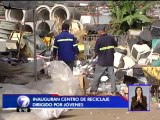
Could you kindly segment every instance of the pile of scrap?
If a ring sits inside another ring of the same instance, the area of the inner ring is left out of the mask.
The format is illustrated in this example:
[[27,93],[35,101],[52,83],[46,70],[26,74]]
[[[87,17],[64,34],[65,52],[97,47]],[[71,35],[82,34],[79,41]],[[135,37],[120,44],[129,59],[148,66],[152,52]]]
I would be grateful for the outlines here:
[[0,52],[5,52],[13,50],[16,50],[17,48],[17,44],[16,46],[17,41],[12,41],[10,40],[11,34],[13,31],[17,30],[19,26],[18,25],[16,22],[8,21],[4,20],[0,20],[0,41],[1,43]]
[[[153,85],[155,84],[159,84],[159,78],[156,76],[160,76],[159,75],[156,68],[157,67],[160,66],[159,62],[160,60],[160,36],[159,32],[160,28],[158,25],[160,25],[160,21],[157,26],[154,24],[158,22],[153,22],[151,26],[152,28],[153,29],[148,29],[148,27],[143,27],[142,31],[138,32],[137,36],[132,36],[132,38],[128,37],[130,39],[126,39],[127,45],[125,46],[120,45],[116,48],[115,49],[114,58],[115,56],[114,62],[115,72],[117,79],[117,92],[122,95],[122,96],[127,94],[125,93],[128,93],[128,84],[149,84]],[[91,83],[92,83],[94,75],[94,67],[96,60],[97,59],[92,59],[88,58],[85,62],[83,60],[77,62],[77,65],[74,70],[74,75],[84,76],[85,83],[89,84],[88,85],[85,92],[89,92]],[[100,80],[101,82],[98,89],[99,92],[105,92],[110,93],[111,91],[111,84],[108,78],[106,73],[104,73]],[[94,49],[94,44],[92,47],[88,45],[89,53],[90,54],[92,49]],[[151,77],[148,77],[148,75],[152,76],[155,80],[150,80]],[[155,29],[157,30],[159,31],[155,31]]]
[[[52,32],[54,34],[50,37],[52,37],[60,32],[61,28],[60,26],[67,20],[70,20],[71,26],[71,32],[75,33],[75,32],[83,30],[83,26],[81,22],[80,21],[81,14],[79,10],[75,7],[71,7],[63,4],[53,4],[49,6],[47,5],[38,5],[36,8],[37,17],[36,26],[36,34],[40,36],[38,37],[45,37],[51,35]],[[6,20],[10,21],[19,22],[23,25],[23,31],[28,32],[33,32],[33,14],[32,10],[18,10],[6,9],[5,16]],[[63,11],[61,12],[58,11]]]
[[[54,93],[60,95],[67,95],[72,96],[77,95],[81,95],[81,93],[79,93],[79,84],[77,80],[75,80],[71,70],[70,69],[64,62],[60,61],[54,61],[50,63],[47,69],[50,69],[50,78],[46,79],[44,77],[41,81],[35,82],[36,81],[31,81],[27,84],[21,85],[9,84],[3,84],[1,89],[0,90],[0,108],[2,105],[2,94],[45,94],[49,94]],[[56,109],[52,108],[54,109],[47,109],[31,110],[31,113],[29,117],[28,114],[23,114],[23,117],[20,118],[27,118],[27,119],[31,117],[31,119],[37,117],[35,118],[40,118],[40,120],[46,120],[50,119],[57,118],[63,114],[64,113],[68,111],[68,109]],[[0,113],[1,118],[3,118],[3,120],[13,120],[19,117],[21,115],[19,114],[15,114],[17,113],[16,110],[12,110],[14,111],[10,111],[10,113],[4,111],[3,113]],[[31,76],[31,72],[33,74],[32,68],[30,68],[34,65],[28,66],[30,65],[26,64],[22,66],[24,69],[19,70],[19,71],[28,72]],[[62,70],[64,71],[62,74]],[[13,80],[17,81],[16,79]]]
[[[0,62],[0,81],[3,83],[7,83],[18,84],[22,85],[27,84],[30,82],[31,82],[35,81],[34,68],[34,62],[25,63],[21,64],[16,64],[18,65],[14,66],[6,62]],[[37,60],[37,70],[39,75],[40,73],[40,72],[43,68],[44,70],[44,61],[40,60]]]
[[[23,46],[22,50],[23,49],[26,47],[26,52],[28,52],[28,57],[32,57],[33,59],[34,53],[34,36],[31,34],[29,34],[25,35],[24,33],[21,43]],[[41,38],[37,35],[36,36],[36,46],[37,52],[40,52],[41,50],[41,52],[46,49],[46,45],[43,43]]]
[[[70,7],[66,5],[62,4],[53,4],[49,6],[47,5],[37,5],[36,10],[37,18],[35,22],[36,23],[35,30],[36,28],[35,34],[36,32],[36,40],[41,42],[35,43],[37,44],[37,48],[38,54],[47,49],[50,49],[53,43],[54,42],[52,38],[56,35],[61,32],[61,27],[63,23],[68,22],[70,25],[70,32],[74,34],[77,38],[79,42],[83,42],[83,38],[86,34],[86,30],[85,32],[83,25],[80,21],[80,19],[81,15],[79,10],[75,7]],[[20,60],[24,62],[23,58],[27,59],[28,58],[32,57],[33,59],[33,52],[34,52],[33,48],[34,46],[32,41],[33,41],[33,31],[33,11],[31,10],[23,10],[17,9],[19,10],[6,9],[5,14],[6,21],[10,21],[12,23],[18,23],[22,26],[18,29],[18,31],[12,28],[12,33],[6,33],[10,35],[10,41],[8,42],[18,41],[20,47],[18,55],[17,54],[18,59],[22,59],[23,60]],[[63,11],[65,13],[57,12],[59,11]],[[64,17],[63,14],[67,14]],[[24,61],[27,62],[27,60]],[[7,36],[2,36],[5,37]]]
[[148,66],[142,68],[144,72],[146,77],[148,77],[151,81],[151,79],[155,79],[158,81],[154,84],[159,84],[160,82],[160,76],[159,78],[160,74],[160,67],[151,67],[153,66],[147,67]]
[[[143,27],[142,31],[136,33],[137,36],[126,40],[122,39],[121,41],[126,41],[128,46],[119,45],[115,50],[115,58],[114,62],[115,72],[118,80],[122,80],[123,82],[128,84],[129,81],[133,84],[136,83],[147,83],[144,74],[138,74],[144,71],[136,66],[144,66],[149,65],[156,66],[160,66],[160,54],[159,47],[160,43],[159,40],[160,36],[159,31],[160,25],[159,21],[154,21],[150,27],[152,28],[150,30],[149,27]],[[77,8],[68,6],[61,4],[54,4],[53,6],[41,5],[36,8],[37,17],[36,28],[36,44],[37,54],[44,52],[44,54],[40,54],[42,58],[46,58],[45,53],[49,55],[46,51],[51,48],[51,44],[53,44],[52,38],[60,32],[61,27],[62,23],[69,23],[71,27],[70,28],[70,32],[74,34],[78,39],[81,44],[78,45],[79,49],[83,51],[87,61],[91,61],[90,59],[93,55],[93,47],[95,43],[96,38],[83,38],[91,33],[86,34],[87,30],[89,27],[95,31],[96,25],[92,25],[85,28],[79,21],[81,16],[80,12]],[[27,16],[32,16],[32,12],[28,10],[6,10],[6,20],[13,21],[13,22],[2,21],[0,25],[0,38],[5,39],[9,37],[6,35],[11,35],[10,31],[12,31],[16,29],[14,25],[16,22],[20,21],[21,26],[22,30],[22,34],[20,33],[16,36],[22,35],[18,39],[20,47],[19,57],[23,59],[25,55],[28,59],[33,58],[34,54],[34,48],[33,25],[33,18]],[[88,62],[84,64],[82,60],[80,64],[75,69],[77,73],[76,74],[82,75],[84,74],[89,77],[93,76],[94,72],[94,66]],[[7,44],[7,48],[10,49],[16,44],[11,45],[11,40],[14,41],[14,32],[13,35],[8,43],[3,41],[2,44],[5,44],[0,48],[4,50],[4,45]],[[3,26],[7,23],[8,24],[4,31]],[[131,79],[134,81],[126,80],[127,79]],[[63,12],[57,12],[61,10]],[[6,30],[9,28],[11,30]],[[110,84],[105,84],[108,85]]]

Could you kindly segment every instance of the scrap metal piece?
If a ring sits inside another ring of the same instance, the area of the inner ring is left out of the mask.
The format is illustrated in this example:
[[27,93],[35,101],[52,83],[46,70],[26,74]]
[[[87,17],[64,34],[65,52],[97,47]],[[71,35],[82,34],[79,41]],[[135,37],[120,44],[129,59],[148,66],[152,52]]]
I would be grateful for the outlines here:
[[0,38],[8,39],[8,35],[0,33]]

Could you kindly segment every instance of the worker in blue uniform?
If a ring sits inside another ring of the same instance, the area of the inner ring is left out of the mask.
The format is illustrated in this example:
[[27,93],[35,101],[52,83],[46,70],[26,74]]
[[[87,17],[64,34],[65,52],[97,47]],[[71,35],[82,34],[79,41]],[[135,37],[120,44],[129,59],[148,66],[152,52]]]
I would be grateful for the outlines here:
[[62,60],[63,61],[69,66],[72,71],[73,71],[74,61],[76,57],[77,54],[78,56],[79,50],[77,44],[77,40],[75,36],[73,34],[69,33],[69,24],[65,23],[62,26],[62,32],[56,36],[55,36],[53,48],[53,59],[57,59],[56,58],[58,52],[58,60]]
[[116,94],[117,87],[116,86],[116,77],[114,73],[113,62],[114,64],[114,48],[117,47],[118,44],[113,37],[107,34],[106,34],[105,30],[105,26],[99,25],[97,28],[97,32],[99,36],[99,37],[96,42],[94,50],[95,52],[95,57],[98,56],[98,60],[95,69],[94,79],[92,85],[91,83],[91,87],[90,94],[97,94],[97,90],[100,82],[100,79],[105,71],[107,71],[108,77],[110,78],[111,84],[111,90],[112,94]]

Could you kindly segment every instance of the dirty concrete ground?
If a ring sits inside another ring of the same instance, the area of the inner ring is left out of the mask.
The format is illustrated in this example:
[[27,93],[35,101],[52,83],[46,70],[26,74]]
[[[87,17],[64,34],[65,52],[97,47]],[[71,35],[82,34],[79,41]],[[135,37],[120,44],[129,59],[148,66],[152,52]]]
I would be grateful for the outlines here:
[[[128,112],[128,109],[78,109],[70,110],[63,115],[61,116],[57,119],[55,120],[160,120],[160,107],[158,110],[157,107],[158,107],[157,103],[153,102],[151,102],[151,107],[150,105],[151,110],[146,112]],[[5,112],[4,110],[3,113],[7,114],[6,110]],[[4,120],[1,118],[1,114],[0,116],[0,120]],[[24,118],[21,118],[21,120],[24,120]],[[19,117],[17,120],[20,120]],[[8,119],[6,120],[10,120],[12,119]],[[30,113],[27,114],[30,115]],[[33,120],[35,118],[31,119]],[[9,113],[12,111],[8,112]],[[56,119],[51,119],[54,120]],[[17,119],[13,119],[15,120]],[[25,120],[27,120],[26,118]]]
[[59,118],[58,120],[160,120],[160,108],[158,111],[157,108],[156,109],[157,105],[158,104],[152,103],[151,103],[151,107],[150,105],[151,110],[146,112],[128,112],[128,109],[85,109],[73,110],[69,111]]

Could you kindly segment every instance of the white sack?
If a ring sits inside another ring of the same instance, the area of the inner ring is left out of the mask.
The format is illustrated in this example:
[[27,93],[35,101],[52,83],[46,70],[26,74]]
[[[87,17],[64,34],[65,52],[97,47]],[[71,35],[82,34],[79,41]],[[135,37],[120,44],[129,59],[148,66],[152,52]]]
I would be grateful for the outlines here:
[[57,86],[61,88],[61,91],[63,91],[67,93],[62,95],[76,95],[77,92],[79,87],[79,82],[80,81],[76,80],[75,79],[72,72],[68,66],[67,64],[66,64],[62,61],[52,61],[50,65],[51,78],[54,83],[54,86]]
[[[50,94],[68,95],[76,95],[77,92],[79,88],[79,84],[78,80],[75,80],[71,70],[70,69],[64,62],[60,61],[53,61],[50,63],[50,67],[51,79],[35,82],[30,83],[25,86],[30,89],[34,89],[43,93]],[[42,109],[35,111],[37,115],[38,116],[44,120],[48,120],[53,118],[57,118],[61,115],[67,111],[69,110],[67,109]]]

